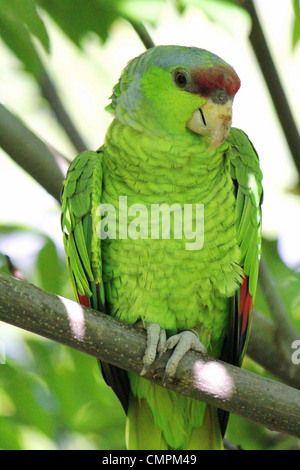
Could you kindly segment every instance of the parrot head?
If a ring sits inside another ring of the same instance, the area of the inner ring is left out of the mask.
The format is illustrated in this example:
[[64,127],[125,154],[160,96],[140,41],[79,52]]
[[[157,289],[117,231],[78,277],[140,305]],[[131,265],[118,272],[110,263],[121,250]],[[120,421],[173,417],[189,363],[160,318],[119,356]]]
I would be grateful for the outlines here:
[[217,56],[205,50],[193,47],[175,46],[156,46],[130,61],[124,70],[118,83],[114,89],[111,104],[107,107],[120,121],[152,136],[169,136],[174,139],[189,134],[206,136],[209,150],[217,148],[224,142],[231,128],[233,99],[240,86],[240,80],[233,68]]

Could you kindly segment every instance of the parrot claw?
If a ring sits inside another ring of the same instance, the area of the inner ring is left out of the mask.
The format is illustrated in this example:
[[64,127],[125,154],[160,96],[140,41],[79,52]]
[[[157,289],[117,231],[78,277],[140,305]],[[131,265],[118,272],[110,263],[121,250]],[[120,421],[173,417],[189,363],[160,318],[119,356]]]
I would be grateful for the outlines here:
[[147,344],[143,360],[143,367],[140,373],[141,376],[145,375],[148,370],[155,360],[158,352],[158,359],[169,349],[174,349],[174,352],[167,363],[163,380],[163,386],[167,383],[170,377],[174,376],[180,361],[187,352],[191,349],[205,354],[207,351],[205,347],[201,342],[196,332],[192,330],[187,330],[166,338],[166,331],[157,324],[154,323],[147,326]]
[[163,353],[165,348],[166,340],[166,331],[156,324],[155,323],[147,325],[147,344],[143,360],[144,367],[140,373],[141,376],[145,375],[151,365],[152,365],[156,358],[157,353],[159,354],[159,358]]
[[194,350],[206,354],[207,352],[206,348],[201,342],[198,337],[197,333],[192,330],[187,330],[170,337],[166,342],[163,353],[168,349],[172,349],[175,347],[174,351],[171,357],[167,363],[163,380],[163,385],[165,385],[171,376],[172,377],[175,373],[180,361],[183,357],[189,350]]

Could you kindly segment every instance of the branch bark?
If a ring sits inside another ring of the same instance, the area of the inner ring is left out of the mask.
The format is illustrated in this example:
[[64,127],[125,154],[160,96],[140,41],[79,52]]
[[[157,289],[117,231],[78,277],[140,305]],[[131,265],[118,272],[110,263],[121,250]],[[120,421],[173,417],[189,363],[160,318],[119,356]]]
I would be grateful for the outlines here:
[[59,202],[62,184],[68,164],[62,156],[50,146],[48,146],[25,126],[20,119],[15,116],[2,105],[0,103],[0,145],[7,154],[27,172]]
[[[71,347],[136,374],[142,370],[141,361],[146,343],[145,332],[106,315],[81,306],[67,299],[43,291],[25,282],[19,281],[0,272],[0,320],[38,334]],[[166,387],[178,392],[206,402],[277,431],[300,437],[300,392],[290,387],[211,358],[190,351],[182,360],[174,378],[167,383]],[[162,383],[165,363],[170,353],[166,353],[156,365],[147,372],[145,378],[158,384]]]
[[[282,337],[278,334],[278,330],[275,324],[262,314],[254,310],[250,339],[247,350],[247,355],[255,362],[260,365],[271,374],[293,387],[300,390],[300,365],[293,364],[291,357],[294,350],[292,347],[292,341],[283,342]],[[300,339],[300,332],[297,338]]]
[[291,342],[296,339],[298,339],[298,335],[293,326],[289,314],[286,309],[278,292],[274,281],[272,277],[267,264],[263,256],[260,261],[259,277],[259,281],[262,288],[263,294],[270,311],[275,323],[278,336],[287,341]]

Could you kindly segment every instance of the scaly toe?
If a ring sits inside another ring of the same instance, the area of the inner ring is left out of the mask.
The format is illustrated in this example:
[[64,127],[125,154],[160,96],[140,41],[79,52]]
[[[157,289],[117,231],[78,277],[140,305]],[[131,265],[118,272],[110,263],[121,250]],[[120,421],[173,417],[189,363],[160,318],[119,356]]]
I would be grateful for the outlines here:
[[147,334],[147,344],[145,352],[143,359],[143,363],[144,365],[140,374],[141,376],[145,374],[153,363],[155,361],[157,353],[161,354],[162,351],[164,351],[166,340],[166,334],[165,330],[161,328],[158,324],[153,323],[146,326]]
[[165,350],[171,349],[176,346],[172,355],[167,363],[163,380],[163,385],[166,384],[170,377],[174,376],[180,361],[187,352],[192,349],[199,352],[206,353],[206,349],[199,339],[197,334],[193,331],[184,331],[180,333],[169,338],[166,343]]

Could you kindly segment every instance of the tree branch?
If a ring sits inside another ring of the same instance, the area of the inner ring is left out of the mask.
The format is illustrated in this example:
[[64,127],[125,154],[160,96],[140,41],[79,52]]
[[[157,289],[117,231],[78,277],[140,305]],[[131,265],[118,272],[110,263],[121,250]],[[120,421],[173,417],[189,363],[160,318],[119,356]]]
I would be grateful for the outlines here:
[[[247,350],[247,355],[254,361],[276,377],[293,387],[300,390],[300,366],[292,363],[291,356],[294,351],[291,347],[292,343],[290,340],[283,344],[282,338],[278,337],[278,333],[277,328],[272,321],[262,314],[254,310],[253,320],[251,330],[250,338]],[[297,338],[300,339],[300,332]]]
[[68,114],[57,92],[55,87],[46,70],[42,64],[42,73],[38,79],[38,83],[40,87],[42,95],[47,101],[61,126],[62,126],[75,148],[79,153],[87,149],[88,147],[79,133],[77,129]]
[[136,21],[131,18],[125,17],[124,15],[124,19],[125,19],[130,23],[144,45],[146,49],[147,49],[151,48],[156,46],[155,45],[146,28],[142,22]]
[[34,134],[15,116],[2,105],[0,103],[0,145],[7,154],[37,181],[51,195],[59,202],[62,184],[68,164],[62,156],[50,146],[48,146]]
[[[146,346],[145,332],[102,313],[81,306],[74,302],[43,291],[25,282],[20,281],[0,272],[0,320],[6,322],[74,348],[129,371],[138,375],[142,368],[141,360]],[[300,392],[290,387],[211,358],[189,351],[182,360],[175,377],[166,384],[167,388],[203,401],[241,416],[255,423],[262,424],[270,429],[300,437]],[[148,371],[144,377],[158,384],[162,383],[165,362],[171,353],[166,353],[156,365]]]
[[269,270],[266,262],[264,257],[262,257],[260,262],[259,273],[259,281],[261,286],[264,297],[269,307],[270,312],[274,320],[277,332],[277,336],[282,339],[291,343],[293,341],[298,338],[298,334],[293,327],[290,317],[286,309],[278,292],[274,281]]
[[298,176],[300,173],[300,136],[294,119],[292,114],[279,76],[274,63],[266,40],[254,5],[253,0],[239,0],[239,3],[247,10],[251,17],[252,23],[252,29],[250,35],[250,41],[271,96],[278,117],[286,138],[290,150],[296,167],[298,171]]

